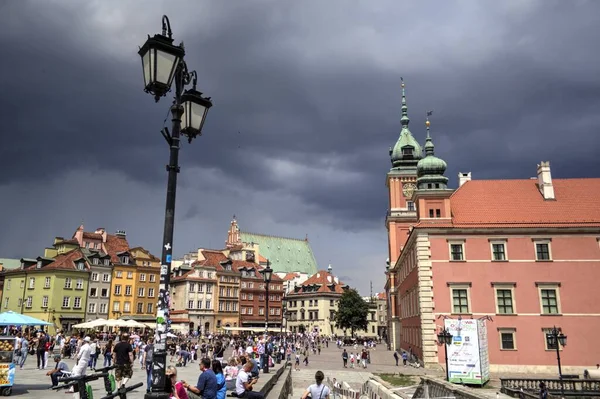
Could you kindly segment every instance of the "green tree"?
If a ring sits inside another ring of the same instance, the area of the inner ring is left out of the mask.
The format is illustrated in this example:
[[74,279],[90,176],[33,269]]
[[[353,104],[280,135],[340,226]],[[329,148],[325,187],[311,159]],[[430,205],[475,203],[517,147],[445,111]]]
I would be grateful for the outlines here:
[[351,336],[354,336],[354,332],[358,330],[367,330],[368,324],[368,316],[369,310],[368,305],[355,289],[347,289],[342,295],[338,304],[338,310],[335,315],[335,323],[338,328],[351,330]]

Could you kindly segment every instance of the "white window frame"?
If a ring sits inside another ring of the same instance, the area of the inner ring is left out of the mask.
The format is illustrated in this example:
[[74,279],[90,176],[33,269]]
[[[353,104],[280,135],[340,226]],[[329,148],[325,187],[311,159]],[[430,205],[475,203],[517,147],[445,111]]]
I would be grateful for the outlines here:
[[[465,240],[463,239],[455,239],[453,240],[448,240],[449,261],[452,262],[464,262],[466,259],[466,254],[465,247],[466,249]],[[452,250],[452,246],[455,245],[459,245],[462,247],[461,254],[461,259],[457,260],[453,259]]]
[[70,277],[66,277],[65,280],[64,288],[67,289],[72,289],[72,279]]
[[[551,239],[533,239],[534,252],[535,256],[535,260],[539,262],[548,262],[553,260],[551,241]],[[549,259],[539,259],[538,256],[537,244],[547,244],[548,248],[548,253]]]
[[155,282],[156,280],[156,275],[154,274],[150,274],[149,278],[149,282]]
[[188,307],[186,308],[190,309],[194,309],[194,300],[188,300]]
[[127,279],[132,279],[134,278],[133,271],[128,271],[127,274]]
[[141,302],[139,302],[138,304],[137,302],[137,306],[136,313],[139,314],[143,314],[144,308],[143,310],[143,305],[145,305]]
[[[507,239],[490,239],[489,241],[490,249],[491,261],[496,262],[503,262],[508,260],[507,245]],[[495,259],[494,250],[494,245],[503,245],[504,253],[504,259]]]
[[28,308],[32,308],[33,302],[33,298],[32,296],[28,296],[26,300],[25,307]]
[[122,278],[122,271],[119,270],[115,272],[116,276],[116,278]]
[[[516,283],[498,283],[492,283],[494,290],[495,306],[495,310],[497,315],[517,315],[515,296],[515,289]],[[498,290],[509,290],[511,293],[511,297],[512,307],[513,313],[503,313],[499,312]]]
[[113,312],[120,312],[120,303],[119,301],[115,301],[114,303],[113,301]]
[[79,278],[76,281],[76,289],[78,290],[82,290],[84,287],[84,283],[83,279]]
[[42,299],[42,303],[41,307],[43,308],[47,308],[48,306],[49,301],[49,297],[47,296],[43,296]]
[[155,292],[154,288],[148,288],[148,296],[149,298],[153,298],[154,296],[154,290]]
[[[62,308],[70,308],[70,296],[63,296],[62,304]],[[66,301],[66,306],[65,303],[65,299]]]
[[88,306],[88,313],[96,313],[96,303],[94,302],[90,302]]
[[82,307],[82,298],[80,297],[75,297],[74,300],[73,308],[76,309],[81,309]]
[[123,312],[126,313],[131,313],[131,302],[127,301],[125,301],[124,304]]
[[[471,283],[456,283],[448,282],[447,285],[449,287],[450,303],[450,313],[458,315],[459,314],[464,315],[468,314],[472,314],[473,310],[472,308],[471,293]],[[467,313],[461,312],[455,312],[454,303],[454,296],[453,294],[454,290],[466,290],[467,296]]]
[[[536,282],[536,286],[538,290],[538,297],[540,308],[540,315],[549,316],[558,316],[562,314],[562,310],[560,296],[560,288],[561,284],[553,282]],[[542,300],[542,290],[554,290],[556,294],[556,301],[557,313],[544,313],[544,308]]]
[[107,312],[107,303],[100,303],[99,309],[99,313],[104,314],[108,313]]
[[30,289],[34,289],[35,287],[35,279],[34,277],[30,277],[29,282],[28,288]]
[[104,273],[103,275],[102,282],[110,282],[111,279],[111,275],[108,273]]
[[46,278],[45,276],[44,288],[50,288],[51,284],[51,277],[47,276]]
[[132,286],[130,285],[126,285],[125,287],[125,291],[124,291],[126,296],[131,296],[132,294]]
[[143,287],[139,287],[138,290],[138,297],[144,297],[145,295],[145,288]]
[[147,303],[147,309],[146,309],[148,314],[152,314],[153,312],[153,304],[151,303]]
[[95,282],[99,281],[99,274],[96,272],[92,272],[91,277],[91,281],[95,281]]
[[146,273],[140,273],[140,277],[139,281],[141,282],[145,282],[146,280]]
[[118,284],[120,285],[115,285],[114,288],[114,295],[121,295],[122,289],[122,285]]

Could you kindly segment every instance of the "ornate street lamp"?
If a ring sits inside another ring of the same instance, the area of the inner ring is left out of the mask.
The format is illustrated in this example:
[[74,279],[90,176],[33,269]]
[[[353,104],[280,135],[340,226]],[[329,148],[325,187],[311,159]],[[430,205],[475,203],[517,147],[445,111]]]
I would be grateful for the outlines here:
[[270,267],[270,263],[267,258],[267,264],[266,268],[262,271],[263,277],[265,283],[266,295],[265,300],[266,304],[265,319],[265,352],[263,362],[264,362],[263,373],[269,373],[269,358],[267,341],[268,333],[269,309],[269,287],[272,276],[273,271]]
[[[144,91],[154,96],[155,101],[166,95],[175,83],[174,101],[170,109],[172,116],[172,133],[165,127],[161,132],[170,147],[169,163],[167,166],[168,176],[166,206],[160,276],[160,288],[156,320],[157,324],[153,356],[151,393],[147,393],[145,398],[169,398],[171,393],[165,392],[166,348],[166,338],[170,328],[169,305],[170,301],[169,288],[171,269],[177,176],[180,170],[178,159],[180,144],[180,135],[187,136],[189,142],[201,134],[208,110],[213,105],[209,98],[204,98],[200,92],[196,90],[197,76],[195,71],[189,72],[184,59],[185,53],[183,45],[173,45],[172,31],[168,17],[162,16],[162,33],[149,38],[138,52],[142,60],[144,83]],[[194,84],[190,90],[183,90],[190,83]]]
[[444,329],[439,331],[437,335],[438,341],[438,345],[442,346],[443,345],[445,349],[445,355],[446,375],[446,380],[449,380],[448,359],[448,345],[452,344],[452,340],[453,338],[452,334],[447,330],[449,329],[444,328]]
[[555,348],[556,352],[559,376],[562,397],[564,397],[564,386],[562,372],[560,354],[560,346],[565,347],[567,342],[567,336],[563,334],[561,329],[554,326],[546,335],[547,345],[548,349]]

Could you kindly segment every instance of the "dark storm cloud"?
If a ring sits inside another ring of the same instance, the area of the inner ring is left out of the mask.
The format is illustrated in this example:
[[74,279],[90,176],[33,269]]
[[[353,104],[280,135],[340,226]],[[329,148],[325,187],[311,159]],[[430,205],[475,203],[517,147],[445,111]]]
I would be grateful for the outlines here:
[[[551,160],[554,177],[597,176],[600,120],[600,56],[594,43],[600,32],[600,4],[592,1],[509,1],[498,4],[470,2],[326,1],[178,2],[176,9],[167,2],[72,1],[1,1],[0,10],[2,62],[0,66],[0,114],[4,141],[0,148],[0,189],[31,199],[37,184],[46,183],[44,196],[63,199],[68,184],[85,184],[85,203],[101,207],[108,200],[98,193],[105,190],[117,198],[123,195],[111,188],[105,173],[119,173],[131,187],[153,194],[147,204],[120,202],[123,224],[137,224],[126,216],[132,208],[157,210],[163,205],[168,149],[159,133],[171,99],[165,97],[158,105],[141,90],[142,78],[137,46],[160,29],[160,16],[168,11],[177,41],[184,40],[189,67],[198,71],[200,89],[215,100],[201,138],[182,148],[178,221],[181,228],[196,232],[198,219],[212,231],[234,212],[244,216],[255,230],[274,229],[268,233],[289,235],[277,226],[310,223],[323,240],[322,251],[335,251],[332,241],[344,239],[331,231],[384,235],[382,221],[387,205],[385,174],[390,167],[388,150],[400,133],[400,76],[406,78],[411,132],[423,143],[425,110],[433,109],[432,132],[437,154],[449,163],[447,174],[454,183],[457,172],[472,171],[474,179],[531,177],[539,160]],[[65,180],[60,176],[74,172],[105,174],[102,186]],[[4,198],[0,219],[9,226],[29,219],[6,208],[19,198]],[[366,248],[368,260],[385,257],[385,242]],[[293,233],[304,235],[305,224]],[[190,239],[185,246],[203,245]],[[30,211],[39,220],[44,212]],[[14,250],[0,243],[0,251]],[[273,225],[258,220],[271,217]]]

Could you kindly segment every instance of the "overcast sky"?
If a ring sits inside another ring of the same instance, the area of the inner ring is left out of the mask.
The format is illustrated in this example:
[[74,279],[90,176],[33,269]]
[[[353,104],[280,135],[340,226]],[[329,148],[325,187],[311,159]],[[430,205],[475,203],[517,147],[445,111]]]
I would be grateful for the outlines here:
[[391,0],[121,1],[12,0],[0,2],[0,134],[0,257],[36,257],[58,236],[71,236],[83,219],[87,231],[99,227],[126,230],[131,245],[142,245],[160,257],[164,216],[168,148],[160,134],[171,101],[166,97],[157,104],[144,92],[141,65],[137,50],[149,34],[159,33],[162,14],[169,14],[176,42],[185,41],[187,65],[198,72],[199,89],[214,99],[201,139],[182,146],[174,247],[176,256],[198,247],[222,248],[232,215],[236,213],[242,231],[301,238],[307,234],[321,269],[330,264],[341,279],[368,295],[370,279],[376,292],[383,289],[387,239],[384,218],[387,207],[385,176],[390,167],[389,152],[400,132],[400,76],[405,77],[411,131],[423,144],[425,111],[433,108],[432,133],[437,155],[447,161],[451,186],[456,187],[456,173],[472,171],[474,179],[528,178],[536,174],[536,162],[550,160],[554,177],[598,177],[600,141],[600,1],[407,1]]

